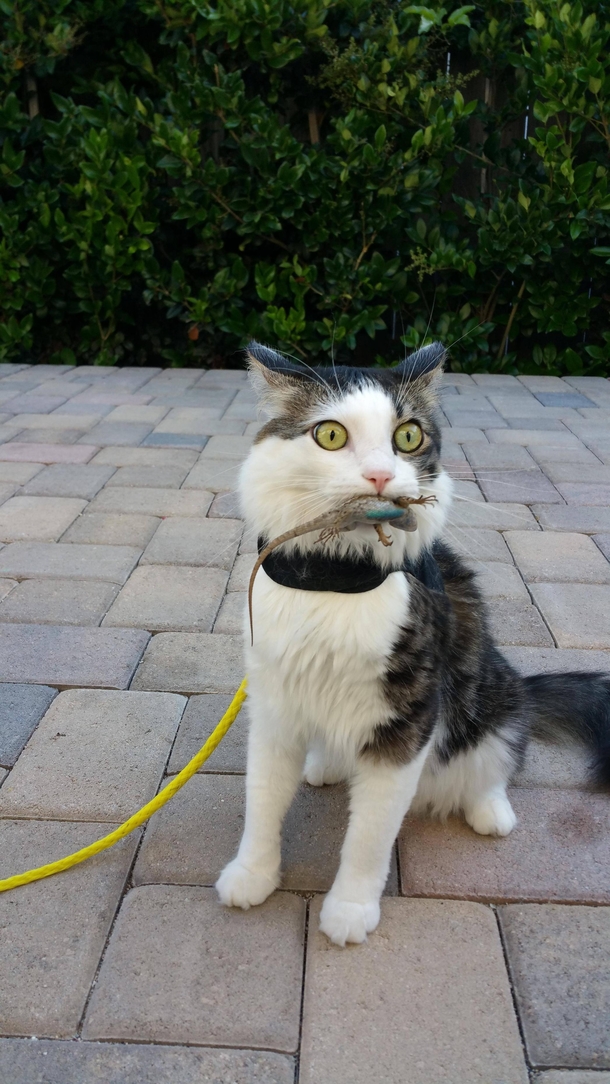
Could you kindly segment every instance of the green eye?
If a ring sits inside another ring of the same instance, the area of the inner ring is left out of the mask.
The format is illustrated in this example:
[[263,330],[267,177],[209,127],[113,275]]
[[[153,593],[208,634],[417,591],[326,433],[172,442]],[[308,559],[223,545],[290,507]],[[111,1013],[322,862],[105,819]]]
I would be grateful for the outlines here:
[[399,451],[409,453],[418,449],[422,444],[424,437],[421,427],[415,422],[406,422],[397,427],[394,433],[394,444]]
[[319,446],[326,450],[337,450],[343,448],[347,442],[348,438],[348,432],[342,424],[335,421],[324,421],[315,426],[313,433],[314,439]]

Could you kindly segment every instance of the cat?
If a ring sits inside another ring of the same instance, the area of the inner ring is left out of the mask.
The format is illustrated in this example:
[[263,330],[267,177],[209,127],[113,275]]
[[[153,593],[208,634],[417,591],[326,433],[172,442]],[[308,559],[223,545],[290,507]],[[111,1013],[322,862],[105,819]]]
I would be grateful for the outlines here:
[[[381,546],[373,526],[361,526],[319,545],[317,532],[304,535],[282,546],[284,568],[300,577],[305,589],[277,582],[274,566],[264,564],[254,585],[254,637],[246,636],[250,720],[245,828],[237,856],[222,871],[216,886],[222,904],[245,908],[262,903],[279,884],[281,824],[302,777],[314,787],[346,780],[350,788],[350,817],[337,876],[321,907],[320,929],[337,945],[363,942],[377,925],[394,842],[408,808],[442,817],[460,812],[477,834],[507,836],[517,823],[505,789],[522,762],[531,734],[581,739],[595,752],[597,781],[610,784],[610,677],[598,674],[520,676],[493,645],[484,603],[473,573],[442,539],[452,497],[452,482],[441,465],[438,393],[446,351],[438,342],[420,349],[395,368],[367,370],[338,366],[311,369],[255,342],[247,348],[252,381],[269,414],[240,473],[240,494],[247,524],[259,537],[259,546],[359,494],[390,498],[432,495],[435,502],[412,506],[418,529],[405,532],[384,524],[393,545]],[[363,571],[373,579],[358,590]]]

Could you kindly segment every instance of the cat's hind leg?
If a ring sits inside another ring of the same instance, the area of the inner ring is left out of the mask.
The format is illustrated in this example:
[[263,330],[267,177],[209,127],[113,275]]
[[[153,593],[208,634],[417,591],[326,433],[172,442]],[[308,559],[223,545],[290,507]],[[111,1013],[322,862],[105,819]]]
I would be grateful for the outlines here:
[[427,810],[434,815],[442,817],[462,812],[466,821],[479,835],[507,836],[516,825],[516,817],[506,793],[508,783],[520,761],[519,733],[513,735],[508,731],[489,734],[473,747],[453,755],[447,762],[436,752],[431,755],[422,776],[414,804],[416,810],[422,812]]
[[467,755],[464,791],[462,797],[462,806],[466,822],[479,834],[486,835],[507,836],[516,825],[517,819],[506,793],[508,783],[517,765],[520,754],[516,743],[511,740],[512,735],[508,732],[489,735]]

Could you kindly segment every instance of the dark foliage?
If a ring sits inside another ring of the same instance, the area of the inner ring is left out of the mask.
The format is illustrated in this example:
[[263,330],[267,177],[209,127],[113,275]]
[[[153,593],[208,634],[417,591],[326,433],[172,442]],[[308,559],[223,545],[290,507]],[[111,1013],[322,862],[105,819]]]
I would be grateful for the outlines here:
[[69,0],[0,0],[5,30],[0,55],[3,86],[0,113],[0,360],[232,366],[240,363],[239,347],[255,336],[299,358],[391,365],[406,351],[438,338],[450,346],[453,369],[558,373],[607,373],[610,367],[608,258],[610,254],[610,7],[600,0],[573,4],[542,0],[491,0],[471,5],[408,6],[395,0]]

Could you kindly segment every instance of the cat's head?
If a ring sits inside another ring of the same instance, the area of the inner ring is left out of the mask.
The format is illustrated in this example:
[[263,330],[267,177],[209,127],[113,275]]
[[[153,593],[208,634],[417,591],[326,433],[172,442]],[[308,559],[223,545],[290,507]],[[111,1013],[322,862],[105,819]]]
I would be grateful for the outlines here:
[[[439,464],[441,440],[438,405],[438,389],[446,350],[438,342],[419,350],[395,368],[370,370],[340,366],[309,367],[304,363],[295,363],[259,343],[251,343],[247,351],[252,381],[268,419],[258,432],[241,477],[241,498],[249,524],[269,538],[335,508],[353,496],[380,494],[389,499],[435,495],[437,504],[413,506],[419,529],[411,535],[391,528],[395,545],[382,556],[379,545],[374,551],[381,561],[399,564],[405,552],[413,556],[440,533],[449,503],[451,483]],[[372,546],[376,538],[373,528],[366,526],[341,536],[338,548]]]

